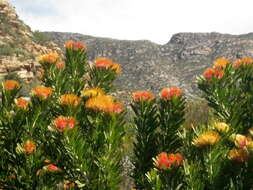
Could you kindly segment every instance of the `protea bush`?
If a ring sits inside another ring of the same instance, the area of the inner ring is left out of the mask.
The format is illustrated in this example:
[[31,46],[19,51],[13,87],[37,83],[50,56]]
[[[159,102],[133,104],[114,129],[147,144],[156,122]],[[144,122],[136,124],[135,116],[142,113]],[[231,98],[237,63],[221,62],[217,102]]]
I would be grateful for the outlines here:
[[85,44],[68,40],[65,44],[65,58],[53,52],[42,56],[38,60],[42,66],[38,75],[41,80],[40,85],[33,87],[29,97],[19,97],[22,84],[14,80],[7,80],[2,82],[0,108],[0,189],[46,189],[118,190],[122,181],[123,167],[125,125],[133,128],[133,154],[129,157],[134,169],[129,173],[134,183],[133,189],[140,190],[247,190],[253,189],[253,124],[253,60],[246,57],[233,61],[221,57],[213,62],[213,67],[206,69],[198,79],[198,85],[213,114],[213,118],[209,122],[198,126],[194,123],[186,127],[185,118],[187,107],[187,100],[183,90],[175,87],[168,87],[161,90],[159,96],[144,90],[132,92],[131,108],[133,112],[133,119],[125,119],[126,107],[110,94],[114,89],[113,82],[121,71],[121,66],[112,60],[104,57],[100,57],[88,63]]
[[[13,80],[7,80],[2,83],[2,90],[0,116],[0,185],[1,189],[107,189],[118,189],[121,182],[122,141],[124,133],[124,105],[108,94],[111,90],[113,81],[120,72],[120,65],[113,62],[113,65],[98,68],[96,60],[92,65],[88,65],[86,53],[86,45],[68,40],[65,45],[66,51],[65,58],[61,57],[55,53],[51,53],[44,55],[38,59],[42,66],[40,73],[41,85],[33,88],[29,97],[18,97],[18,93],[21,88],[21,84]],[[100,65],[106,65],[112,61],[106,58],[98,58]],[[103,72],[103,76],[98,74]]]

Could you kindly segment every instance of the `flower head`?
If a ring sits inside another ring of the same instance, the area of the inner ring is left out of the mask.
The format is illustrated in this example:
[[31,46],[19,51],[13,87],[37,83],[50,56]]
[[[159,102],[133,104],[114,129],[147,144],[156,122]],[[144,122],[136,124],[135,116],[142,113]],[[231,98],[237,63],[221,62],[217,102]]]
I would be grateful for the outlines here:
[[38,58],[38,62],[42,64],[45,63],[55,64],[59,59],[60,58],[59,54],[58,54],[54,52],[51,52]]
[[62,61],[56,63],[56,68],[60,70],[66,69],[65,68],[65,63]]
[[65,105],[69,105],[75,108],[76,107],[81,103],[81,98],[74,94],[65,94],[61,96],[60,99],[60,104]]
[[16,100],[15,98],[15,103],[17,106],[18,107],[24,110],[27,110],[28,108],[29,103],[26,99],[22,98],[17,98]]
[[23,150],[26,152],[24,153],[30,154],[36,150],[36,145],[33,141],[27,140],[23,145]]
[[153,94],[151,92],[145,91],[136,91],[132,93],[132,97],[134,101],[144,101],[153,100],[155,98]]
[[235,149],[230,150],[228,154],[228,159],[233,161],[240,162],[244,162],[248,161],[249,157],[249,154],[243,149],[237,149],[233,148]]
[[67,49],[72,49],[76,51],[81,50],[82,51],[86,50],[86,45],[84,43],[76,42],[75,42],[71,40],[70,40],[66,42],[65,41],[64,47]]
[[117,63],[116,63],[110,59],[103,57],[99,57],[101,58],[97,58],[95,61],[95,67],[99,68],[103,68],[108,69],[110,68],[116,72],[114,73],[120,73],[121,71],[121,66]]
[[6,80],[3,85],[3,86],[5,90],[12,90],[16,89],[20,86],[19,82],[18,82],[14,80]]
[[223,70],[219,70],[211,68],[208,68],[204,71],[203,75],[206,80],[211,81],[213,77],[216,78],[221,79],[223,77],[224,73],[224,72]]
[[82,97],[86,97],[88,98],[98,96],[103,95],[105,94],[103,90],[100,88],[87,88],[89,89],[85,89],[81,91],[81,95]]
[[229,125],[223,122],[215,121],[213,125],[214,125],[214,129],[215,128],[220,132],[228,132],[230,128]]
[[63,170],[59,168],[55,165],[53,164],[49,164],[43,167],[43,168],[48,171],[51,172],[60,172]]
[[252,59],[248,57],[243,57],[243,58],[235,60],[234,65],[233,63],[233,67],[240,67],[241,65],[245,65],[243,66],[248,65],[252,65],[253,63],[253,59]]
[[239,148],[242,148],[247,147],[251,144],[252,140],[250,137],[247,137],[243,135],[239,134],[234,134],[230,136],[230,138],[233,142],[234,140],[235,145]]
[[182,95],[182,91],[178,88],[174,87],[170,88],[166,88],[162,89],[160,93],[160,97],[163,99],[169,100],[173,98],[174,97],[176,98],[181,96]]
[[205,132],[199,135],[197,138],[193,139],[193,144],[198,147],[202,147],[208,145],[213,145],[217,143],[220,139],[221,138],[218,132],[214,131],[208,131],[206,132]]
[[224,70],[226,67],[230,62],[230,60],[226,58],[220,58],[216,59],[213,63],[215,69],[220,70]]
[[33,95],[38,97],[39,98],[44,99],[42,100],[49,98],[47,97],[51,96],[53,91],[52,92],[52,88],[48,87],[40,86],[36,86],[38,87],[34,87],[32,90],[32,93]]
[[53,123],[57,130],[61,132],[67,130],[73,129],[75,127],[76,123],[77,123],[75,118],[71,117],[68,117],[60,116],[56,118],[53,122]]
[[164,152],[161,153],[157,156],[155,160],[155,164],[157,168],[165,170],[170,169],[173,167],[171,166],[176,167],[180,167],[178,166],[182,165],[184,159],[183,159],[182,155],[177,153],[178,154],[168,154]]
[[101,96],[90,97],[92,98],[88,99],[85,105],[86,108],[91,109],[97,111],[101,111],[107,113],[121,113],[123,110],[123,105],[120,103],[114,100],[112,96],[106,95],[99,95]]

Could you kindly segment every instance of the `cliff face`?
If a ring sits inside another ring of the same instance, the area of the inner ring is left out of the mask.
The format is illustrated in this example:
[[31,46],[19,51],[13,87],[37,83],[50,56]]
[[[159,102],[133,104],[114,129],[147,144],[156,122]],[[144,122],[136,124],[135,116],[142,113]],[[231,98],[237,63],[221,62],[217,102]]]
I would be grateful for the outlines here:
[[72,33],[46,32],[50,39],[60,46],[62,46],[66,40],[74,40],[83,42],[87,44],[89,58],[92,60],[100,56],[108,57],[120,63],[123,68],[123,73],[119,78],[117,85],[120,89],[128,91],[143,89],[150,90],[156,92],[160,91],[161,88],[169,86],[177,86],[183,89],[188,94],[197,94],[195,80],[197,75],[201,74],[203,70],[211,65],[213,60],[219,57],[226,57],[232,59],[238,58],[244,56],[248,56],[253,57],[253,33],[242,35],[233,35],[214,33],[179,33],[174,35],[168,43],[164,45],[160,45],[147,41],[137,41],[117,40],[106,38],[101,38]]
[[61,51],[57,46],[57,45],[51,42],[47,42],[46,46],[38,44],[34,35],[30,28],[26,25],[19,19],[14,7],[10,5],[6,0],[0,0],[0,77],[2,77],[9,72],[15,72],[21,76],[19,77],[30,80],[33,76],[32,70],[37,66],[40,66],[36,63],[35,58],[42,54],[46,53],[50,51]]

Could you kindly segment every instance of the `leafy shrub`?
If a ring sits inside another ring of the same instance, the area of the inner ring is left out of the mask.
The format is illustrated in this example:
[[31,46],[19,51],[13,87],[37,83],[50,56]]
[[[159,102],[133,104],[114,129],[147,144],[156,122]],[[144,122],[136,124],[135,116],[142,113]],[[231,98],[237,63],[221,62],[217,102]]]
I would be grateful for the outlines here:
[[45,43],[49,41],[49,37],[44,33],[41,32],[37,30],[36,29],[33,33],[33,38],[36,43],[43,45],[45,45]]

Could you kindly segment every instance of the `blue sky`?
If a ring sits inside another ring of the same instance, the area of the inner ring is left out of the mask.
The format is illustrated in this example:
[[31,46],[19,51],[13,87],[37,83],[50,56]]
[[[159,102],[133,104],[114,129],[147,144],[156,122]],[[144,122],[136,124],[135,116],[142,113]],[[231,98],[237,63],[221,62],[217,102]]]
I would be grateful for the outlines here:
[[167,43],[172,35],[179,32],[217,32],[235,34],[239,34],[253,32],[253,16],[252,12],[253,0],[7,0],[15,7],[21,19],[25,21],[33,30],[51,31],[75,32],[89,35],[122,39],[127,39],[131,40],[146,39],[162,44]]

